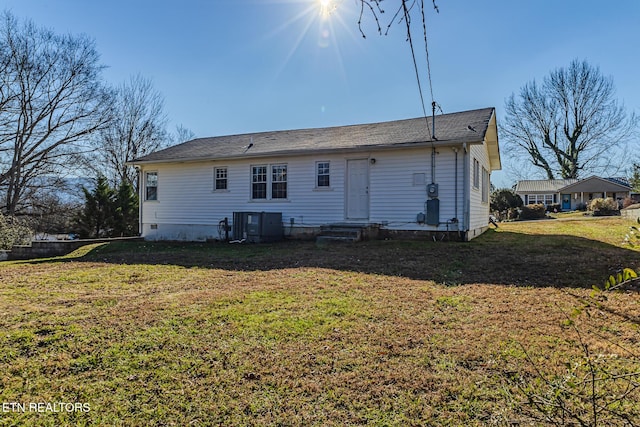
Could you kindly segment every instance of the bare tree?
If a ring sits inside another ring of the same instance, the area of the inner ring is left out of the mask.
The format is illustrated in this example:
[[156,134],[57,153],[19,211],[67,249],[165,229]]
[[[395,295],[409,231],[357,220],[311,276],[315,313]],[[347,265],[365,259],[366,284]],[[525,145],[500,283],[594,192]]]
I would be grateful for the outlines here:
[[122,84],[115,90],[115,96],[112,108],[115,119],[109,126],[99,132],[93,142],[95,149],[91,154],[89,163],[96,175],[104,175],[115,188],[125,181],[136,187],[136,170],[131,166],[127,165],[127,161],[143,156],[164,147],[169,141],[169,136],[166,131],[166,124],[167,120],[164,111],[164,100],[160,93],[155,90],[150,80],[144,78],[139,75],[131,77],[129,81]]
[[176,126],[175,133],[173,139],[176,144],[182,143],[196,138],[196,134],[191,130],[187,128],[181,124]]
[[582,172],[603,173],[612,163],[617,149],[623,148],[636,131],[638,122],[634,113],[628,115],[624,107],[615,98],[615,90],[612,78],[603,76],[598,68],[592,66],[585,61],[573,60],[568,68],[559,68],[551,72],[539,86],[534,80],[522,87],[518,97],[512,94],[506,101],[506,116],[500,131],[505,142],[505,152],[515,159],[525,157],[536,167],[542,169],[548,179],[561,178],[578,178]]
[[30,20],[20,24],[10,13],[5,12],[0,19],[0,122],[0,190],[3,201],[0,208],[12,215],[20,208],[26,192],[39,178],[59,172],[69,157],[78,151],[80,146],[89,135],[102,128],[110,119],[109,108],[109,93],[101,83],[102,67],[93,41],[86,36],[58,35],[47,29],[36,27]]
[[[358,27],[362,36],[366,39],[366,34],[363,28],[363,19],[369,14],[376,24],[378,33],[383,34],[381,19],[385,11],[383,5],[389,3],[382,0],[357,0],[356,2],[360,7],[358,23]],[[414,8],[419,9],[424,17],[425,0],[399,0],[394,7],[394,13],[386,25],[385,34],[387,34],[390,28],[397,19],[400,21],[407,19],[407,24],[410,24],[410,13]],[[434,10],[439,11],[436,0],[431,0],[432,6]],[[412,37],[409,33],[407,37]],[[423,17],[423,25],[425,24]]]

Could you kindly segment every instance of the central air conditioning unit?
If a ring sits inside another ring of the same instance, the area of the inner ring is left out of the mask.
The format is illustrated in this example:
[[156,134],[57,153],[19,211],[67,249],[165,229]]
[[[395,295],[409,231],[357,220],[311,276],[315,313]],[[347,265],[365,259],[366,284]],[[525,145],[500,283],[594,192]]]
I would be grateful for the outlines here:
[[236,240],[245,240],[252,243],[272,242],[282,240],[284,236],[282,221],[282,213],[264,212],[234,212],[232,228],[233,232],[233,238]]

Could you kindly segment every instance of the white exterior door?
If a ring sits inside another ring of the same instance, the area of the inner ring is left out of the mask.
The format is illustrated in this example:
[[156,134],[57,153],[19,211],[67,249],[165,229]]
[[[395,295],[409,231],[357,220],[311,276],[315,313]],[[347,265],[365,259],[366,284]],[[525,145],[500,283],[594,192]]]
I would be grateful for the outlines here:
[[368,159],[356,159],[352,160],[347,160],[346,189],[346,219],[357,219],[361,220],[369,218],[369,182]]

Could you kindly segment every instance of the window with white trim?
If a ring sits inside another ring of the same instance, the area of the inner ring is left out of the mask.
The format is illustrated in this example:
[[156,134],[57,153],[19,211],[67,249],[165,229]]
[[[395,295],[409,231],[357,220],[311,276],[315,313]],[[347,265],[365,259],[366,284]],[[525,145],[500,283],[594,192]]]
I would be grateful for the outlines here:
[[252,188],[251,199],[267,199],[267,165],[260,165],[258,166],[252,166]]
[[529,194],[527,198],[529,204],[540,204],[549,205],[554,204],[554,195],[552,194]]
[[284,165],[272,165],[271,170],[272,171],[271,178],[271,199],[287,199],[287,164]]
[[275,165],[255,165],[251,167],[251,200],[286,199],[288,195],[287,174],[287,164],[277,164]]
[[479,188],[480,182],[479,162],[478,160],[474,158],[473,161],[473,187],[477,189]]
[[326,188],[330,187],[330,162],[316,162],[316,188]]
[[224,191],[228,190],[228,172],[227,167],[215,167],[214,170],[214,191]]
[[489,186],[490,186],[489,172],[483,166],[482,169],[482,189],[481,187],[482,193],[482,203],[487,203],[488,201]]
[[158,200],[158,172],[145,172],[145,201],[154,201]]

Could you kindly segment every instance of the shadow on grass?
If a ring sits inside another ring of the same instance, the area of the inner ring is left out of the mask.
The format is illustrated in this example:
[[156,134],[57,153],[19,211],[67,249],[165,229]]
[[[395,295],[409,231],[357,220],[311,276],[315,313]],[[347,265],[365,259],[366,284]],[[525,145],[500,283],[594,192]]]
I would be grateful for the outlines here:
[[609,275],[626,267],[638,270],[640,266],[640,254],[636,251],[584,238],[564,235],[534,235],[491,230],[470,242],[399,241],[395,240],[359,242],[354,244],[317,244],[313,242],[288,241],[270,244],[184,243],[148,242],[114,242],[91,247],[66,257],[44,260],[24,261],[28,263],[78,261],[124,264],[159,264],[241,271],[262,271],[304,267],[333,269],[433,281],[450,285],[480,283],[543,287],[590,287],[603,282]]

